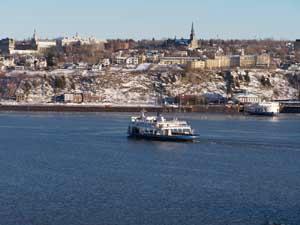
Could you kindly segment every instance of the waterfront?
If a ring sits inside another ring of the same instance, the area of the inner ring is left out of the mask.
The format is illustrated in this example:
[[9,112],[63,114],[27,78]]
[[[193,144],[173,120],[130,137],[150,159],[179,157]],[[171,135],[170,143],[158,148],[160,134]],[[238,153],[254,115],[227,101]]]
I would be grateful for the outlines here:
[[0,117],[0,206],[0,224],[45,224],[50,225],[71,224],[78,225],[155,224],[174,225],[207,224],[211,225],[228,224],[246,225],[261,224],[267,220],[294,225],[300,224],[300,163],[300,118],[298,114],[282,115],[278,118],[198,114],[179,114],[180,118],[190,121],[201,136],[200,142],[195,144],[183,143],[167,143],[127,140],[126,135],[129,113],[29,113],[1,112]]

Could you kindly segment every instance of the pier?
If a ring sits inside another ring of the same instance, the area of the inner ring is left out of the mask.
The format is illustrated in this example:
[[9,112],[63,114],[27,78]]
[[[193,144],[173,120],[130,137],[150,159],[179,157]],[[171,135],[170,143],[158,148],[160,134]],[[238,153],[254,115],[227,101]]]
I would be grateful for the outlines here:
[[[194,105],[177,107],[171,106],[160,106],[162,105],[154,106],[141,105],[133,106],[101,105],[85,105],[51,104],[10,104],[0,104],[0,111],[18,111],[43,112],[139,112],[145,110],[148,112],[160,112],[171,113],[184,112],[191,113],[191,112],[208,113],[236,114],[243,112],[243,105]],[[281,113],[300,113],[300,101],[288,101],[286,102],[280,102]]]
[[281,103],[280,101],[281,109],[281,113],[300,113],[300,101],[282,101]]
[[138,106],[125,106],[93,105],[83,105],[77,104],[79,105],[57,104],[22,104],[18,105],[10,104],[12,105],[4,104],[0,106],[0,111],[16,111],[27,112],[25,111],[34,112],[139,112],[145,110],[148,112],[163,112],[167,113],[186,112],[192,112],[215,113],[226,113],[230,114],[235,113],[240,113],[240,106],[212,105],[208,105],[186,106],[177,107],[169,106],[146,106],[142,105]]

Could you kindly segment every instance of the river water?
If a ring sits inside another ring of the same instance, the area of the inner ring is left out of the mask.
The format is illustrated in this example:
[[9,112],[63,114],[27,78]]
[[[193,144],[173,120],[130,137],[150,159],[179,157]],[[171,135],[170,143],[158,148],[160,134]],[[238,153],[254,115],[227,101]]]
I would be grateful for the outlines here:
[[11,225],[126,225],[194,225],[198,224],[213,225],[247,225],[262,224],[267,221],[296,225],[300,225],[300,115],[282,115],[278,118],[198,114],[178,114],[180,118],[188,120],[201,135],[201,140],[197,143],[169,143],[127,140],[126,136],[129,114],[107,113],[74,113],[24,113],[0,112],[0,224]]

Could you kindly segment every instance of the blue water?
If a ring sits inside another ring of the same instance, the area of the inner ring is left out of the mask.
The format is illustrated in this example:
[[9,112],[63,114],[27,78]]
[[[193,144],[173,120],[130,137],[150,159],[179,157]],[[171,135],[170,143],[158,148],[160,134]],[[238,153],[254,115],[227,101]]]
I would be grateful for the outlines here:
[[215,225],[247,225],[262,224],[267,221],[296,225],[300,225],[300,115],[282,115],[278,118],[271,118],[194,114],[182,114],[178,117],[189,120],[201,135],[200,143],[167,143],[127,140],[126,135],[129,114],[103,114],[23,113],[1,112],[0,119],[0,225],[119,225],[125,224],[136,225],[192,225],[196,224]]

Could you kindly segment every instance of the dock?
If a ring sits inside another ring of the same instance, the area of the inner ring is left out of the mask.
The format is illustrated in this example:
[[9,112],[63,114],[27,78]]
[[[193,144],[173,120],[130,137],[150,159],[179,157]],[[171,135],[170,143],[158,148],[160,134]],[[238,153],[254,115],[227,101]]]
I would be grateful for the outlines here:
[[143,106],[145,105],[137,106],[124,106],[92,105],[84,105],[52,104],[2,104],[0,107],[0,111],[9,111],[32,112],[139,112],[145,110],[148,112],[163,112],[167,113],[186,112],[192,112],[215,113],[226,113],[230,114],[235,113],[239,113],[240,110],[238,106],[230,106],[230,107],[223,105],[209,105],[187,106],[176,107],[168,106]]

